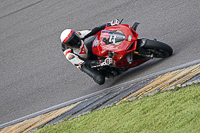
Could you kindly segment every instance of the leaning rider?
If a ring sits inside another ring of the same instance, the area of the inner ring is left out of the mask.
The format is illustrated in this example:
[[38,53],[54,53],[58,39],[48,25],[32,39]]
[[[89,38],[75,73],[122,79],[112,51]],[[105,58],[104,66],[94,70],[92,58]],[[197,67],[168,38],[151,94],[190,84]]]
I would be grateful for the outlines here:
[[60,37],[61,41],[62,49],[63,53],[68,61],[69,61],[79,69],[86,73],[87,74],[94,79],[95,82],[101,85],[102,84],[105,82],[105,74],[101,73],[96,69],[94,68],[90,68],[93,66],[107,66],[111,65],[113,61],[111,57],[110,59],[109,57],[103,60],[97,60],[96,56],[92,53],[92,45],[95,38],[95,37],[92,38],[88,41],[84,42],[85,39],[89,37],[99,35],[101,30],[105,29],[107,27],[117,25],[119,24],[119,20],[117,19],[100,26],[93,28],[95,29],[90,30],[86,30],[75,32],[74,30],[70,29],[66,29],[62,32]]

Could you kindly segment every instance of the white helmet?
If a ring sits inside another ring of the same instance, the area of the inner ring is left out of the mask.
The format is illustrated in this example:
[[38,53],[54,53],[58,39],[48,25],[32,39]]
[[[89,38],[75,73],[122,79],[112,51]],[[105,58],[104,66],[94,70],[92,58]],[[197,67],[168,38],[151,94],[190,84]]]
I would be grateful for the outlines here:
[[74,30],[70,29],[67,29],[63,31],[60,36],[61,42],[62,43],[69,47],[70,48],[80,48],[81,44],[81,38],[79,36]]

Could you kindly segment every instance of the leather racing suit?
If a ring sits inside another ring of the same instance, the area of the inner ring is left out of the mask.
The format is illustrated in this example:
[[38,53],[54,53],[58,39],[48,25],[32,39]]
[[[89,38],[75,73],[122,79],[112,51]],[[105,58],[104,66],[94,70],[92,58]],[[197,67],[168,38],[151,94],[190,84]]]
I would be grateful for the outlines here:
[[[108,65],[112,63],[112,62],[111,58],[107,58],[106,60],[97,60],[97,56],[92,53],[92,45],[96,35],[99,35],[101,30],[105,29],[107,27],[119,24],[119,22],[113,22],[114,20],[110,22],[94,28],[91,30],[86,30],[78,31],[77,33],[81,39],[82,43],[80,47],[81,48],[74,48],[72,49],[68,47],[62,43],[62,48],[61,48],[67,60],[77,67],[79,69],[87,74],[92,78],[94,79],[94,81],[100,85],[104,83],[105,81],[105,75],[94,68],[91,68],[91,66]],[[84,42],[85,39],[89,37],[91,37],[89,40],[88,40]],[[92,37],[90,36],[94,36]]]

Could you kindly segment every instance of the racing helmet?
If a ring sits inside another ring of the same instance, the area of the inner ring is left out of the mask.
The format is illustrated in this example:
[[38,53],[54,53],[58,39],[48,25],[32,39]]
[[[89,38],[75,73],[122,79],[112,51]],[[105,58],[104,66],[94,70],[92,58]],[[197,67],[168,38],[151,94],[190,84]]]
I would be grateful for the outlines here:
[[60,36],[61,42],[62,43],[68,47],[71,48],[80,48],[81,44],[81,38],[79,36],[74,30],[70,29],[65,29],[61,34]]

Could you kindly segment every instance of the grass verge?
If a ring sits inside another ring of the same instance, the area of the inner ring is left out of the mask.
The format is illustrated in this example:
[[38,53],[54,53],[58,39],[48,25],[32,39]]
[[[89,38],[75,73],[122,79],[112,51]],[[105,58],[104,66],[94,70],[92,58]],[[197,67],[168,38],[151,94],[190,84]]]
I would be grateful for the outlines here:
[[117,106],[112,106],[98,111],[94,111],[88,114],[81,116],[70,121],[65,121],[58,123],[54,125],[50,125],[43,128],[37,130],[36,133],[98,133],[137,133],[135,132],[144,133],[167,133],[171,132],[176,133],[200,133],[200,86],[196,85],[190,87],[186,87],[181,89],[177,91],[169,91],[162,93],[157,93],[152,96],[146,96],[141,99],[139,99],[129,102],[124,102]]

